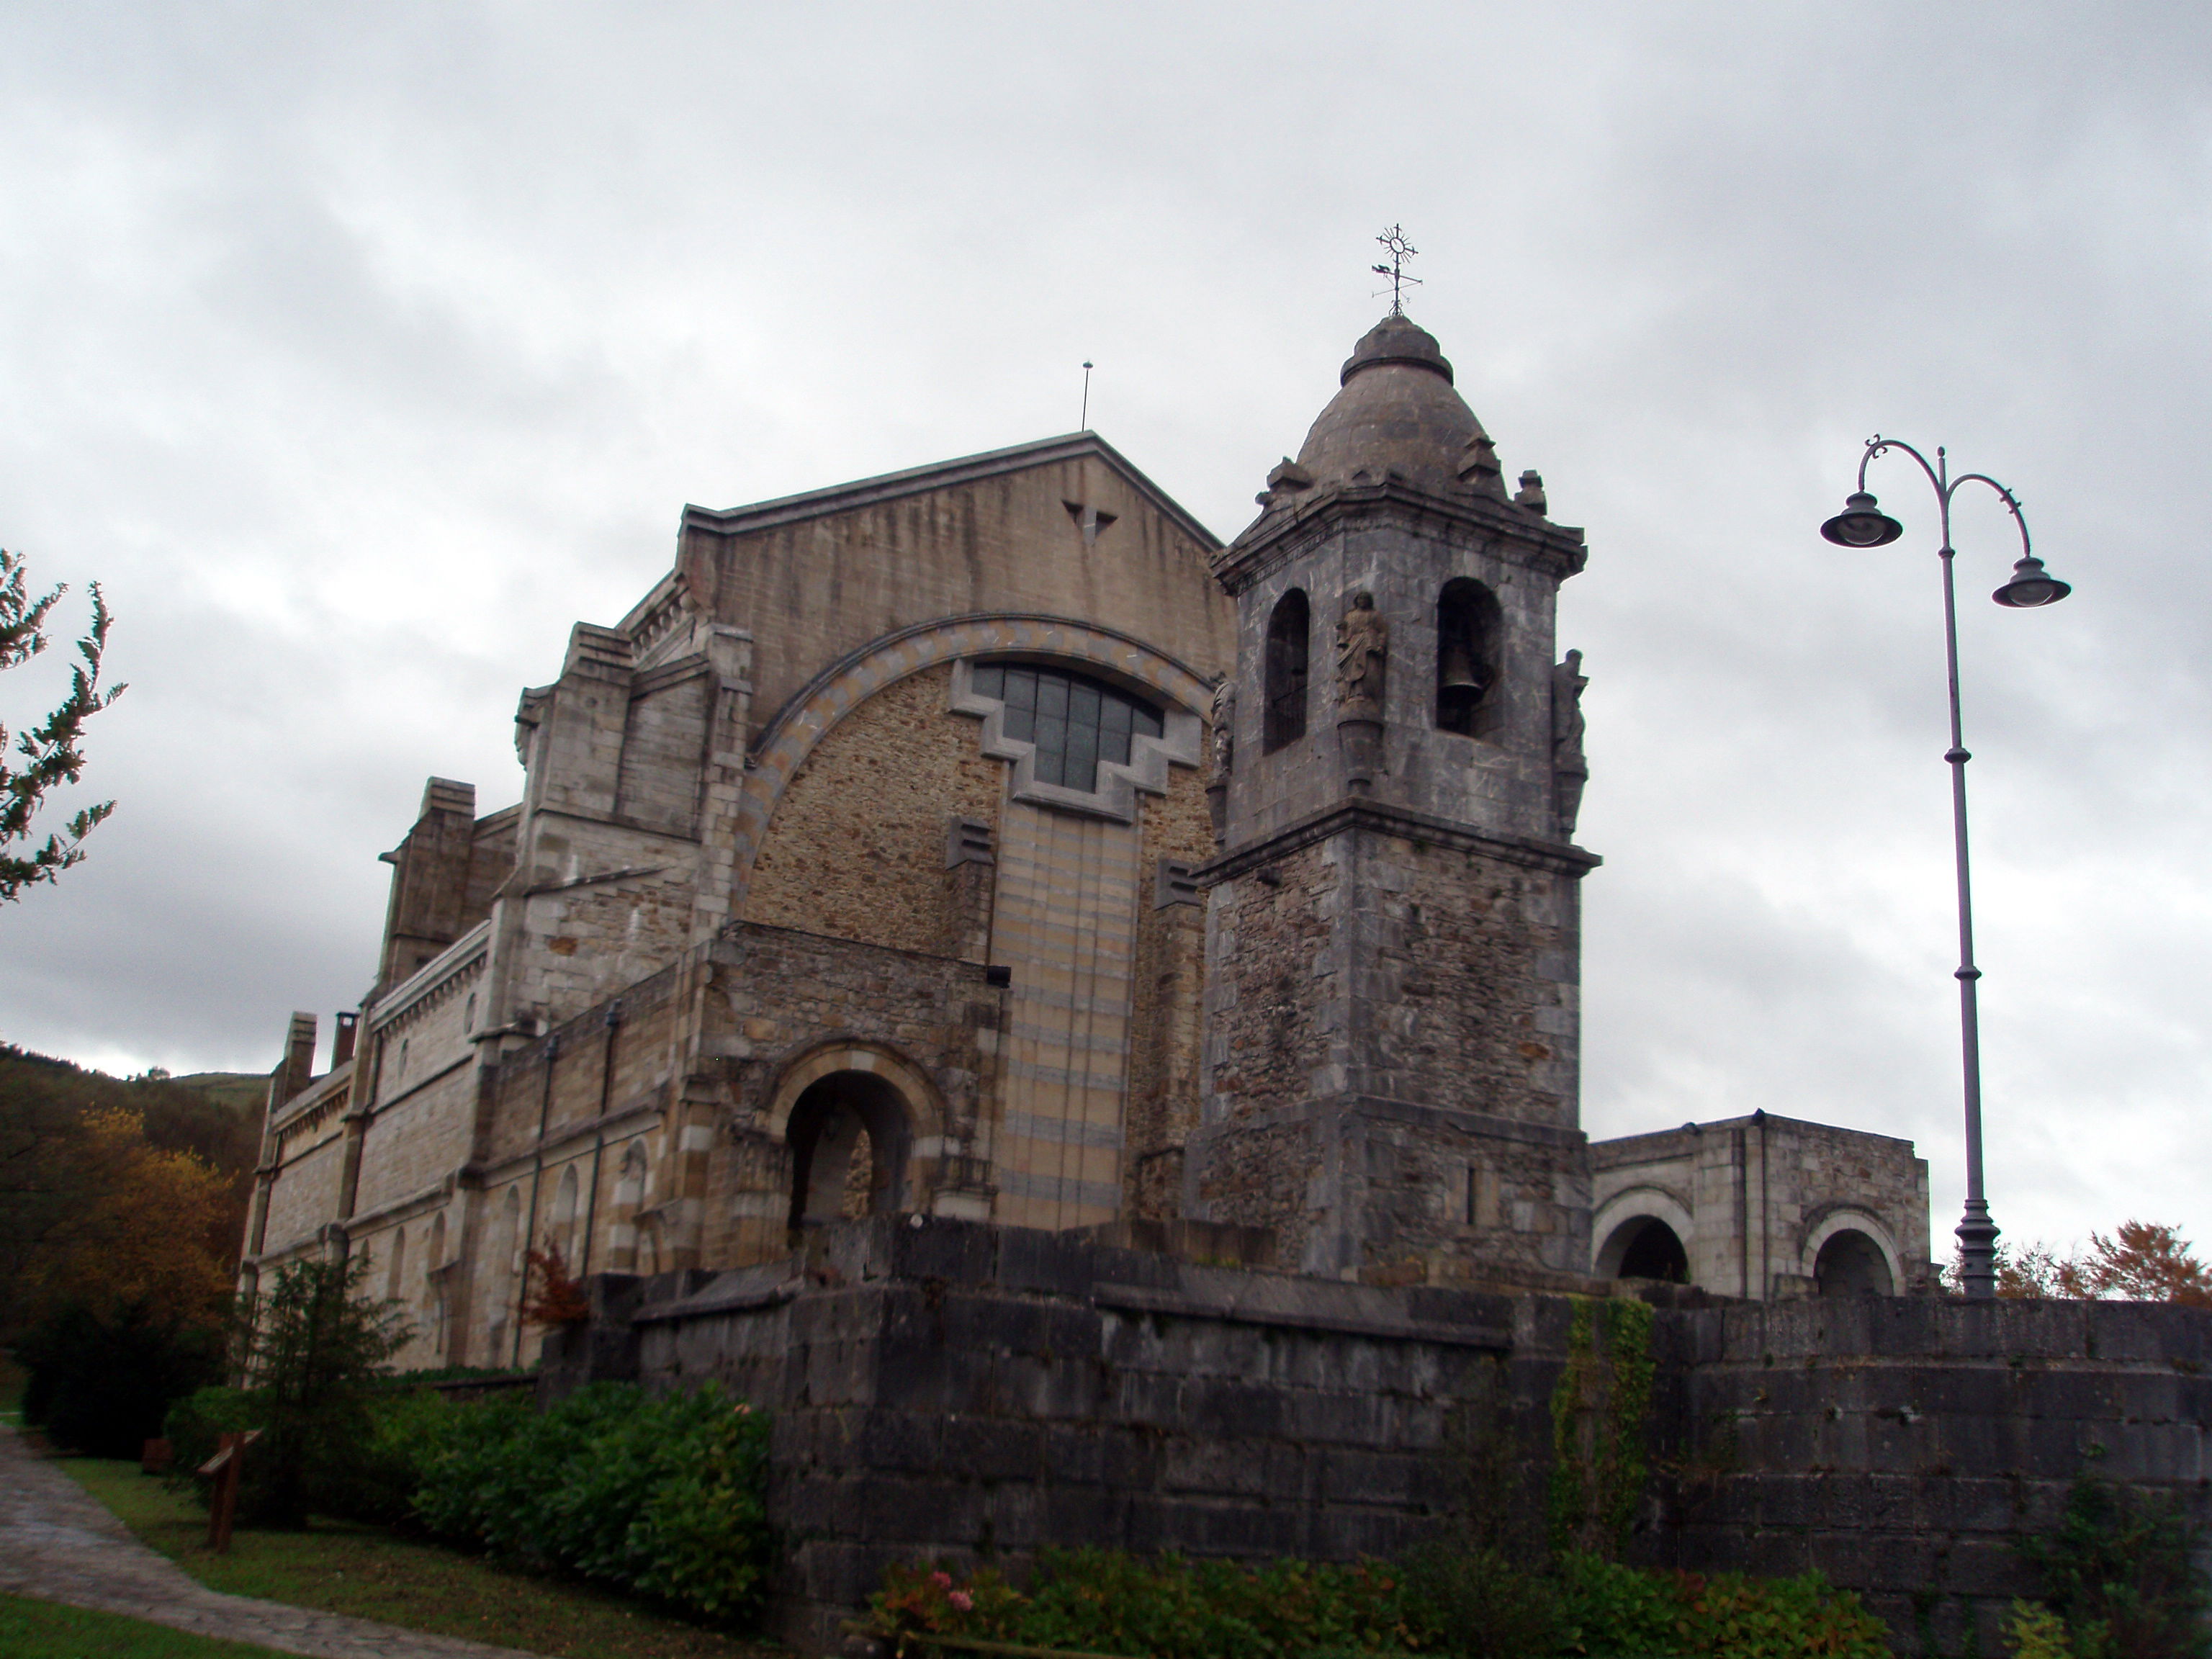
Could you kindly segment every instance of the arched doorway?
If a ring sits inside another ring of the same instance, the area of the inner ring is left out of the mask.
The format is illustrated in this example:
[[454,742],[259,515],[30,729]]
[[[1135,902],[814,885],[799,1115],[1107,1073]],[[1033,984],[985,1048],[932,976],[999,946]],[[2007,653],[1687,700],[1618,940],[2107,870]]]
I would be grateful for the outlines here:
[[787,1224],[794,1243],[805,1230],[866,1215],[894,1212],[905,1206],[907,1160],[912,1130],[901,1092],[884,1077],[854,1069],[830,1072],[810,1083],[793,1103],[785,1127],[785,1139],[792,1152],[792,1183]]
[[1598,1253],[1596,1261],[1598,1277],[1656,1279],[1672,1283],[1688,1283],[1689,1266],[1686,1247],[1674,1229],[1663,1220],[1649,1215],[1632,1217],[1615,1228]]
[[1820,1296],[1893,1295],[1893,1279],[1881,1246],[1865,1232],[1847,1229],[1833,1232],[1820,1248],[1813,1273]]

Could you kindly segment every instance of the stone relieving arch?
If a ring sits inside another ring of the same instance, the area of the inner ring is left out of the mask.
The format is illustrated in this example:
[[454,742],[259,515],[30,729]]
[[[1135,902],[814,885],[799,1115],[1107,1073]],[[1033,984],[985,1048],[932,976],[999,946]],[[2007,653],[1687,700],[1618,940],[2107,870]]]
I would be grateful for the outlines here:
[[754,864],[787,785],[837,722],[884,687],[929,668],[964,658],[994,655],[1065,661],[1145,691],[1182,711],[1196,714],[1211,707],[1211,684],[1188,665],[1119,630],[1053,616],[1012,614],[951,617],[919,624],[884,636],[848,655],[796,694],[763,727],[750,754],[735,818],[731,877],[732,901],[740,907]]

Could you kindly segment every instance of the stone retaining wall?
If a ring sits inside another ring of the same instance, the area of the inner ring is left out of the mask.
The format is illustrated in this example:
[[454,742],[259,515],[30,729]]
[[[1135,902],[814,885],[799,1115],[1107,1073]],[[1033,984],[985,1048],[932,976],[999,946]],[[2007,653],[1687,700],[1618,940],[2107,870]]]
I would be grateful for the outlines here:
[[[792,1540],[777,1596],[778,1632],[801,1648],[834,1648],[838,1622],[894,1560],[995,1557],[1018,1577],[1037,1546],[1092,1544],[1238,1557],[1387,1554],[1474,1512],[1492,1534],[1528,1547],[1540,1539],[1551,1453],[1551,1400],[1567,1355],[1574,1302],[1564,1295],[1364,1285],[1206,1262],[1255,1259],[1249,1238],[1183,1223],[1176,1255],[1121,1249],[1090,1237],[901,1216],[830,1230],[807,1255],[738,1273],[600,1284],[600,1324],[548,1363],[547,1387],[628,1371],[659,1389],[717,1382],[775,1410],[770,1514]],[[1879,1298],[1749,1305],[1654,1285],[1652,1469],[1629,1553],[1650,1564],[1789,1574],[1813,1568],[1865,1595],[1912,1653],[1929,1631],[1953,1653],[1972,1621],[1989,1648],[2008,1598],[2033,1588],[2012,1542],[2051,1524],[2081,1472],[2178,1493],[2195,1520],[2212,1521],[2203,1436],[2212,1415],[2212,1311],[2160,1307]]]

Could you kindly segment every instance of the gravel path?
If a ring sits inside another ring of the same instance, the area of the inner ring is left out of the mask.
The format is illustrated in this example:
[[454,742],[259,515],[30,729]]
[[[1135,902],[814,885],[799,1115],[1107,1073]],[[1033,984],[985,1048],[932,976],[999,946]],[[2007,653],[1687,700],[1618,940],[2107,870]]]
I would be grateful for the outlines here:
[[61,1470],[32,1453],[15,1432],[0,1427],[0,1591],[125,1615],[200,1634],[325,1659],[532,1659],[519,1650],[420,1632],[348,1616],[217,1593],[198,1583],[170,1560],[137,1541],[115,1517]]

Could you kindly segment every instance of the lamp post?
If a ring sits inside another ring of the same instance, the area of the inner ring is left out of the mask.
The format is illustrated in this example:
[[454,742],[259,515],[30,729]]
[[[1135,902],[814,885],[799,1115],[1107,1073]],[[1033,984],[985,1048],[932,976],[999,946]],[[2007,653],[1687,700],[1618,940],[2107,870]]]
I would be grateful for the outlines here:
[[1996,604],[2014,608],[2039,608],[2066,598],[2071,587],[2048,574],[2033,553],[2021,505],[2009,489],[1984,473],[1948,475],[1947,452],[1939,447],[1934,465],[1913,446],[1877,435],[1867,441],[1859,468],[1857,489],[1848,498],[1843,512],[1822,524],[1821,535],[1831,543],[1856,550],[1884,545],[1903,535],[1902,524],[1880,511],[1876,498],[1865,489],[1869,464],[1894,448],[1917,461],[1938,498],[1951,742],[1944,758],[1951,769],[1960,961],[1954,975],[1960,991],[1966,1159],[1966,1194],[1962,1219],[1954,1231],[1960,1245],[1963,1286],[1968,1297],[1988,1298],[1996,1294],[1995,1243],[2000,1230],[1990,1218],[1984,1190],[1977,984],[1980,975],[1973,954],[1965,766],[1970,757],[1962,738],[1951,521],[1952,501],[1959,488],[1975,481],[1989,485],[2004,501],[2020,532],[2021,553],[2010,580],[1991,595]]

